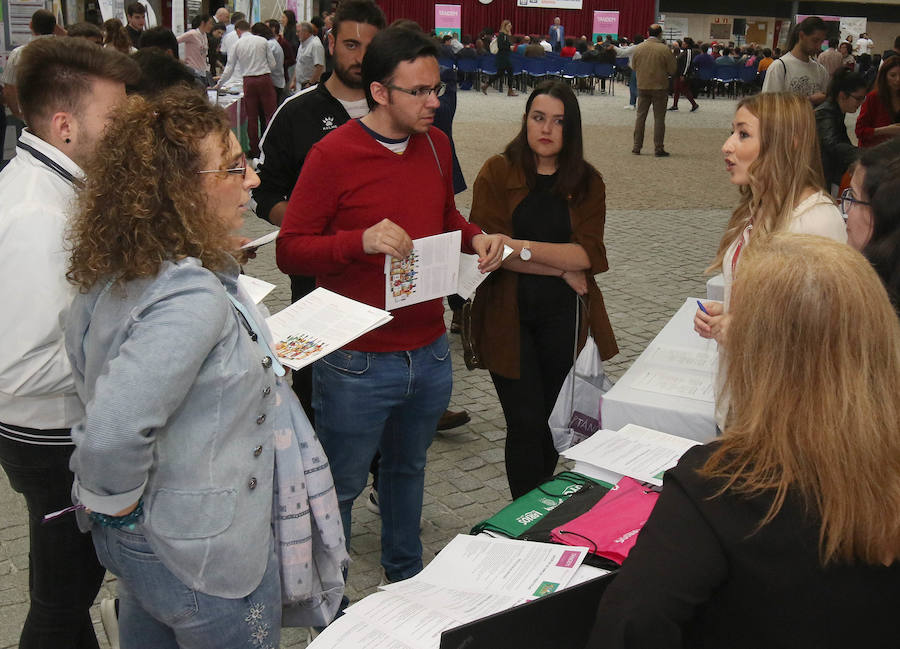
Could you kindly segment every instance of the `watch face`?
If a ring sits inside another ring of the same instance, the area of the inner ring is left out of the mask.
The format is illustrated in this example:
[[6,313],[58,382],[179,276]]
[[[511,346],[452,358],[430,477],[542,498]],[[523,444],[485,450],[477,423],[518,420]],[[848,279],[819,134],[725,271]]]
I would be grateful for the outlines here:
[[532,255],[531,251],[529,248],[525,248],[523,247],[520,252],[520,256],[519,254],[521,260],[526,261],[530,260]]

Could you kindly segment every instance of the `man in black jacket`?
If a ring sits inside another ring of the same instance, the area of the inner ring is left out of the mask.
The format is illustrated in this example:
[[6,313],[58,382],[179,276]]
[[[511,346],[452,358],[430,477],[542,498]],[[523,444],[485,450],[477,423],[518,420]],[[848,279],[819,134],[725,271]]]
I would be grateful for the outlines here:
[[[259,186],[252,192],[258,216],[280,226],[291,194],[309,150],[328,133],[351,119],[365,116],[369,111],[363,90],[361,63],[369,42],[386,23],[383,11],[371,0],[351,0],[342,3],[335,15],[333,28],[327,45],[333,53],[334,72],[327,81],[311,87],[285,100],[274,114],[260,142]],[[294,373],[293,386],[309,417],[313,418],[311,403],[311,365]],[[315,278],[291,275],[291,298],[294,303],[315,289]]]
[[829,87],[827,99],[815,109],[816,125],[827,190],[840,186],[843,175],[859,155],[859,150],[850,140],[845,122],[845,115],[857,112],[866,96],[867,83],[862,76],[846,69],[839,69],[835,74]]

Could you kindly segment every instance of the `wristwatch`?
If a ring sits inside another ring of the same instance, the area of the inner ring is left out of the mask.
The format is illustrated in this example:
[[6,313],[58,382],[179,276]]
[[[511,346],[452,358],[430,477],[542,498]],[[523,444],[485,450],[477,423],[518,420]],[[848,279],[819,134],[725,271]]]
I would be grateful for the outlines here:
[[532,256],[532,252],[530,248],[530,242],[526,241],[520,251],[519,256],[522,261],[527,261],[531,260]]

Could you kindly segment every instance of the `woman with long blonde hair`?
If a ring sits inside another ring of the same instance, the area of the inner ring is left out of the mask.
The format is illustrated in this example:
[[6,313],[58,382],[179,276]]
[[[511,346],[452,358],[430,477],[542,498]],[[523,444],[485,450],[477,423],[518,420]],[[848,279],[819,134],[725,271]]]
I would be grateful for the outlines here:
[[[496,63],[497,77],[500,82],[500,89],[502,93],[502,76],[506,75],[508,84],[507,96],[517,96],[518,94],[513,88],[513,70],[511,58],[512,42],[511,43],[512,24],[510,20],[506,19],[501,22],[499,30],[496,37],[497,43]],[[487,89],[490,84],[490,79],[482,85],[482,92],[487,95]]]
[[824,188],[824,178],[813,109],[807,98],[791,93],[761,93],[739,101],[732,126],[732,133],[722,148],[726,168],[732,183],[739,186],[740,201],[733,213],[709,271],[722,271],[725,281],[725,302],[704,302],[705,311],[698,308],[694,321],[695,329],[701,336],[722,341],[728,326],[727,313],[731,287],[741,255],[758,236],[783,231],[820,235],[846,243],[846,231],[841,213]]
[[781,232],[747,249],[733,291],[731,332],[723,344],[730,412],[721,440],[690,449],[665,476],[662,493],[633,550],[601,602],[591,647],[816,647],[896,647],[900,632],[900,411],[900,325],[880,279],[865,258],[850,247],[821,237]]

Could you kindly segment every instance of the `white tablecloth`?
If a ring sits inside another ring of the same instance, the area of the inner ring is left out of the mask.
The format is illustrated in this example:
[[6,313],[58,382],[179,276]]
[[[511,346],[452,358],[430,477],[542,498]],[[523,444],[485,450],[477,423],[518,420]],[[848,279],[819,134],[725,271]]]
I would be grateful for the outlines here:
[[707,299],[722,302],[724,302],[724,277],[721,273],[712,277],[708,280],[706,285],[707,289]]
[[[705,443],[714,439],[716,434],[716,425],[714,417],[715,405],[713,401],[705,401],[633,388],[634,381],[655,365],[650,359],[660,347],[672,347],[703,352],[717,352],[716,342],[701,338],[693,329],[693,318],[697,308],[696,298],[688,298],[682,306],[610,391],[603,396],[601,407],[602,428],[616,430],[629,423],[635,424]],[[707,376],[715,381],[715,368],[707,372],[691,369],[678,369],[674,371]]]

